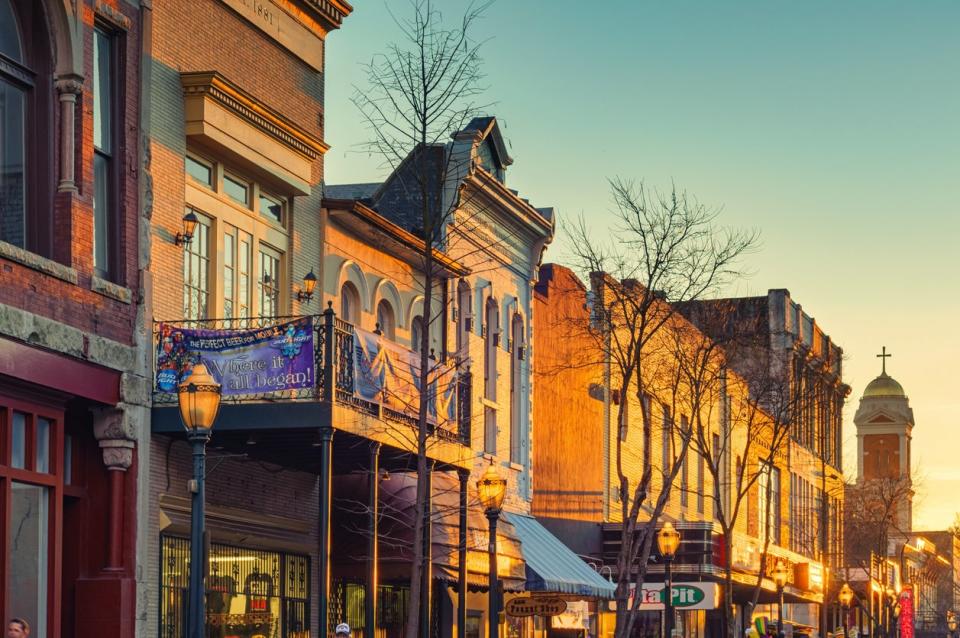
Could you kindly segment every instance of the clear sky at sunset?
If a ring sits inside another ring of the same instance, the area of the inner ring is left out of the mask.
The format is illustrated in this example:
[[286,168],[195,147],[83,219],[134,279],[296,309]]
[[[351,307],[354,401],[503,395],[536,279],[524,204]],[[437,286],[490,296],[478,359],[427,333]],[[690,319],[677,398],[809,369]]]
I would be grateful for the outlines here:
[[[606,178],[618,175],[668,187],[672,179],[707,204],[723,205],[725,223],[760,229],[763,247],[747,259],[754,276],[729,291],[733,294],[762,294],[769,288],[786,288],[845,351],[845,381],[853,387],[845,415],[845,452],[850,473],[856,473],[853,415],[865,385],[881,370],[876,354],[884,344],[892,354],[887,371],[905,386],[915,413],[913,460],[922,479],[914,526],[943,529],[960,509],[960,437],[956,433],[960,358],[960,131],[960,1],[812,1],[596,2],[501,0],[487,11],[475,34],[489,39],[484,48],[487,96],[505,131],[515,163],[508,171],[507,183],[537,205],[558,208],[561,230],[546,259],[564,261],[565,222],[582,213],[603,233],[611,217]],[[355,11],[327,41],[326,141],[333,146],[325,161],[327,183],[374,181],[384,176],[381,159],[358,152],[356,145],[369,137],[349,97],[364,80],[361,66],[398,34],[382,0],[354,0]],[[446,19],[458,19],[464,3],[459,0],[440,0]],[[388,0],[399,15],[408,9],[404,0]]]

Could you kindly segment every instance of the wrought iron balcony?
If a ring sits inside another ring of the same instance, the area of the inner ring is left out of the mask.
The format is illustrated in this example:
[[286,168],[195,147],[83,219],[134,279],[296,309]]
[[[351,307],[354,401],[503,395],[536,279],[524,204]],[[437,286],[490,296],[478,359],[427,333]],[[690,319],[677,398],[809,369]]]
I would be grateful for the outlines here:
[[[181,342],[220,344],[226,351],[246,337],[253,343],[282,343],[292,324],[298,327],[300,341],[312,347],[303,352],[296,347],[297,356],[310,356],[309,362],[299,358],[296,373],[289,373],[296,383],[266,391],[252,383],[235,382],[244,374],[235,375],[229,388],[225,387],[222,402],[235,404],[254,403],[327,402],[379,419],[386,424],[416,429],[419,422],[420,392],[415,378],[420,356],[378,334],[375,338],[336,316],[331,307],[319,315],[163,321],[154,324],[154,370],[153,401],[155,406],[175,404],[178,398],[171,382],[183,368],[185,359],[203,358],[224,382],[223,368],[251,370],[247,376],[268,375],[265,371],[277,357],[246,353],[240,347],[228,362],[209,362],[205,355],[196,353]],[[438,361],[431,361],[428,397],[429,412],[428,427],[431,435],[443,440],[470,445],[472,373]],[[397,367],[397,360],[409,364],[404,392],[392,391],[384,377]]]

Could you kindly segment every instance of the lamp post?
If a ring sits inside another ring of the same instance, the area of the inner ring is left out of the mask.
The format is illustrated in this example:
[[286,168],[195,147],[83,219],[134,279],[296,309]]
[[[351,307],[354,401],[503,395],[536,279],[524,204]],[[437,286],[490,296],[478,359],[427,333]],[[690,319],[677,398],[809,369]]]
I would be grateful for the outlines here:
[[955,638],[958,626],[958,620],[955,613],[951,610],[946,611],[946,622],[950,637]]
[[665,638],[672,638],[674,619],[674,613],[672,601],[672,562],[680,543],[680,534],[668,520],[663,526],[657,536],[658,548],[665,561],[664,613]]
[[839,601],[843,610],[843,624],[844,638],[848,638],[848,611],[852,602],[854,595],[853,591],[845,581],[841,588],[838,595]]
[[[490,464],[483,476],[477,482],[479,498],[489,522],[489,596],[488,603],[489,611],[488,634],[489,638],[498,638],[499,612],[496,533],[497,525],[506,491],[506,480],[498,474],[491,459]],[[461,597],[467,592],[460,592]]]
[[778,636],[783,636],[783,604],[784,590],[788,577],[788,571],[786,566],[782,560],[778,560],[773,571],[773,579],[777,589],[778,599],[778,627],[777,625]]
[[178,399],[180,414],[193,449],[194,478],[190,483],[192,505],[191,520],[191,547],[188,604],[188,638],[201,638],[205,636],[204,532],[205,502],[204,482],[205,466],[205,447],[210,438],[210,434],[219,409],[222,388],[211,375],[203,363],[197,363],[192,368],[189,375],[178,387]]

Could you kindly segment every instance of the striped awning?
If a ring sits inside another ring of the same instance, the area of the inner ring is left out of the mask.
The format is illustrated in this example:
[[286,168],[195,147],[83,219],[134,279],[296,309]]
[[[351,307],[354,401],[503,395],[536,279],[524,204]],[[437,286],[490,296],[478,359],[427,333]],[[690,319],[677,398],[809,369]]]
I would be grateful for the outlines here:
[[511,513],[506,513],[505,517],[513,526],[519,539],[526,570],[526,590],[561,593],[608,599],[612,599],[614,595],[615,585],[602,577],[562,542],[552,534],[533,517]]

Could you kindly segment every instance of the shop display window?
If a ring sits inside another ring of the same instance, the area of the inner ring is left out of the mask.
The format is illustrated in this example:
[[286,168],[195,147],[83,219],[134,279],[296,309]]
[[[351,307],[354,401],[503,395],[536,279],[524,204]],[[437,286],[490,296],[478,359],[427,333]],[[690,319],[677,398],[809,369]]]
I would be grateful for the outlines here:
[[[308,556],[211,543],[209,551],[206,601],[207,638],[310,638],[309,600],[310,596],[310,561]],[[160,637],[165,638],[182,638],[186,636],[186,607],[188,595],[190,546],[188,539],[164,535],[161,540],[161,570]]]

